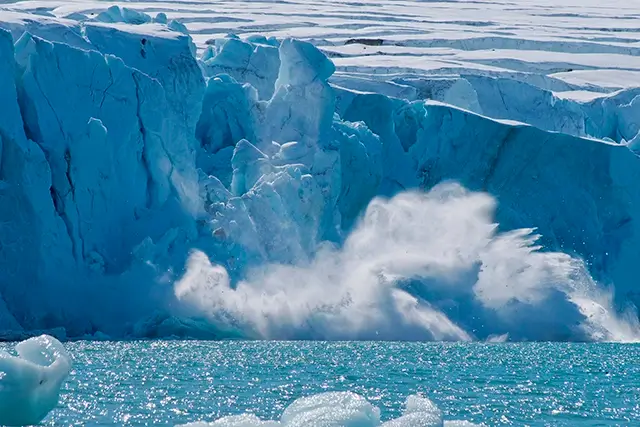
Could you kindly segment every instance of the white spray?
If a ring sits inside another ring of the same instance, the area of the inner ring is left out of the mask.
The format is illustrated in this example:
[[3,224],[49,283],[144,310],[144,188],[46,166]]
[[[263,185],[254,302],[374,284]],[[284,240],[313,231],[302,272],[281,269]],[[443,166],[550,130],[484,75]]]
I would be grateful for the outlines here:
[[[477,337],[468,325],[458,324],[442,310],[444,301],[468,300],[480,319],[498,319],[496,329],[483,325],[491,334],[518,333],[532,317],[546,318],[554,308],[548,305],[560,296],[562,312],[554,314],[556,324],[567,323],[568,330],[581,331],[582,339],[631,341],[639,338],[638,322],[631,316],[618,316],[612,308],[610,293],[593,282],[581,261],[562,253],[541,252],[531,228],[499,234],[493,219],[496,201],[487,194],[469,192],[457,184],[442,184],[428,193],[406,192],[389,199],[376,198],[370,203],[360,222],[339,249],[327,245],[319,248],[313,260],[303,265],[265,265],[251,271],[234,287],[224,267],[212,264],[202,252],[194,252],[189,259],[186,274],[175,286],[175,295],[200,315],[222,328],[236,327],[252,338],[270,338],[445,340],[471,340]],[[527,340],[545,337],[527,329]],[[412,279],[420,288],[406,289],[405,284]],[[429,301],[428,294],[440,294],[438,301]],[[466,319],[476,319],[467,313]]]

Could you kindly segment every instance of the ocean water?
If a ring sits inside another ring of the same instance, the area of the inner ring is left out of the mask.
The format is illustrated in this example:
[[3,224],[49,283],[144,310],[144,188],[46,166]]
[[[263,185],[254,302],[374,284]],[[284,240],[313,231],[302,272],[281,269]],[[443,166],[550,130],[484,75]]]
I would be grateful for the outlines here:
[[59,406],[44,420],[43,425],[171,425],[202,420],[212,421],[226,415],[252,412],[264,419],[278,419],[284,409],[296,398],[329,391],[354,391],[381,409],[383,419],[398,417],[408,395],[420,393],[434,401],[444,413],[444,418],[470,421],[487,425],[620,426],[640,425],[640,346],[620,344],[510,343],[288,342],[258,342],[142,341],[138,342],[79,342],[66,344],[74,358],[74,368],[63,390]]

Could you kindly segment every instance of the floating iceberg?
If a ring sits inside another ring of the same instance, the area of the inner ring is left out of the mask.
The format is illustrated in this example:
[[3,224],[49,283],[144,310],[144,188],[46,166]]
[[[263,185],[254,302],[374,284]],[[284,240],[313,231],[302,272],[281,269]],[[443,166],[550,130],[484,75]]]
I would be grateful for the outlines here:
[[439,408],[427,398],[417,395],[410,396],[407,400],[402,416],[385,422],[381,421],[380,409],[370,403],[363,397],[351,392],[329,392],[298,399],[285,409],[279,421],[263,421],[254,415],[247,414],[225,417],[211,423],[201,422],[186,424],[181,427],[259,427],[379,427],[434,427],[477,426],[477,424],[463,421],[443,421],[443,415]]
[[58,403],[61,386],[71,371],[71,358],[61,343],[51,336],[43,335],[20,343],[15,347],[16,357],[0,350],[0,424],[9,426],[28,425],[38,424]]
[[[491,76],[399,77],[386,81],[335,73],[336,65],[312,44],[293,39],[230,36],[216,40],[197,59],[192,38],[180,22],[114,6],[92,18],[75,15],[67,19],[4,11],[0,19],[0,93],[3,109],[0,122],[0,329],[17,335],[63,327],[67,336],[177,336],[278,338],[484,339],[507,334],[512,339],[631,340],[637,338],[637,321],[626,306],[640,301],[636,280],[640,270],[640,163],[635,113],[640,105],[634,88],[591,100],[567,100],[550,88],[542,89],[523,82],[504,82]],[[382,215],[390,215],[404,227],[390,226]],[[531,101],[536,109],[515,108]],[[428,243],[442,241],[445,252]],[[452,179],[462,185],[439,186]]]

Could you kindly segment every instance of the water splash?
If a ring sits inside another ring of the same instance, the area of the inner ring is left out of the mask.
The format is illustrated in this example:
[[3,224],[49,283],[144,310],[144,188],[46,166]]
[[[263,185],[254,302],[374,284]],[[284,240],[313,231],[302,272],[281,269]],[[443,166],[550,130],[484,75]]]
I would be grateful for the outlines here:
[[341,247],[322,245],[311,261],[294,265],[270,264],[251,269],[241,281],[232,285],[228,272],[221,266],[213,264],[202,252],[193,252],[188,262],[186,274],[175,285],[175,296],[192,310],[191,314],[204,317],[221,329],[237,328],[250,338],[282,339],[474,340],[503,334],[511,339],[541,340],[552,339],[632,341],[640,338],[637,318],[627,314],[620,315],[612,308],[611,291],[597,285],[589,275],[582,261],[563,253],[542,251],[532,228],[500,233],[494,219],[496,201],[488,194],[470,192],[456,184],[443,184],[426,193],[406,192],[389,199],[377,198],[370,203],[362,218]]

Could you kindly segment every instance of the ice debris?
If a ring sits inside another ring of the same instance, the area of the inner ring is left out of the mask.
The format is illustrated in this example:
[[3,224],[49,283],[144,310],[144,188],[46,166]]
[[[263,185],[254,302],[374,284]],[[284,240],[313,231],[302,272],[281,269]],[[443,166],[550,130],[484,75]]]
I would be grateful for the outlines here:
[[429,399],[419,395],[412,395],[407,400],[403,414],[399,417],[385,422],[381,421],[381,414],[380,409],[369,402],[363,397],[352,392],[328,392],[297,399],[285,409],[279,421],[264,421],[252,414],[237,415],[224,417],[211,423],[203,422],[197,422],[183,425],[182,427],[250,427],[256,426],[269,427],[404,427],[433,427],[478,426],[480,425],[464,421],[443,421],[443,415],[440,409]]

